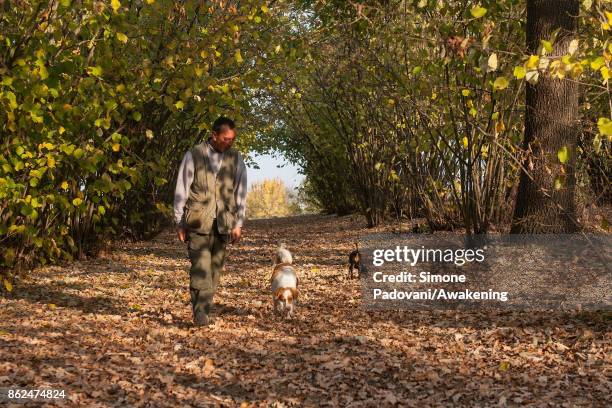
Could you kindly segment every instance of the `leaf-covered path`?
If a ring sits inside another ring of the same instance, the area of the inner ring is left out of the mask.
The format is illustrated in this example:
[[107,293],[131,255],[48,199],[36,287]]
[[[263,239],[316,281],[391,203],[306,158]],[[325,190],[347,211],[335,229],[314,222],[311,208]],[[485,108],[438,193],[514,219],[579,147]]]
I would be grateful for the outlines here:
[[[574,314],[414,312],[365,312],[361,306],[359,281],[346,281],[346,258],[353,241],[366,232],[360,221],[347,217],[309,216],[282,219],[249,221],[241,244],[231,247],[214,312],[215,324],[208,328],[192,328],[188,294],[188,262],[184,245],[169,230],[152,241],[119,246],[108,255],[94,260],[36,270],[28,281],[21,281],[7,297],[0,299],[0,387],[65,389],[70,400],[59,405],[82,406],[357,406],[552,406],[603,406],[611,404],[611,335],[609,323],[596,314]],[[282,321],[272,315],[269,282],[272,250],[280,239],[293,251],[301,283],[301,300],[294,321]]]

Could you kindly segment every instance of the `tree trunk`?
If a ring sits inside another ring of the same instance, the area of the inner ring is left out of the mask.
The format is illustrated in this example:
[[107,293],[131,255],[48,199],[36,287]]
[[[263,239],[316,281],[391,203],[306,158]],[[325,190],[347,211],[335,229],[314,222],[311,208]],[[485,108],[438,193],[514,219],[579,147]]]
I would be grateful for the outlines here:
[[[552,78],[548,72],[541,72],[539,80],[535,85],[527,84],[526,94],[525,132],[523,146],[527,154],[520,177],[519,188],[511,233],[568,233],[577,231],[579,227],[576,216],[575,199],[575,167],[578,126],[578,85],[570,80]],[[550,41],[554,30],[560,30],[553,44],[553,53],[547,56],[552,61],[566,54],[571,40],[576,37],[578,21],[579,5],[578,0],[527,0],[527,49],[530,54],[536,54],[541,40]],[[556,154],[562,149],[566,149],[570,157],[563,165]]]

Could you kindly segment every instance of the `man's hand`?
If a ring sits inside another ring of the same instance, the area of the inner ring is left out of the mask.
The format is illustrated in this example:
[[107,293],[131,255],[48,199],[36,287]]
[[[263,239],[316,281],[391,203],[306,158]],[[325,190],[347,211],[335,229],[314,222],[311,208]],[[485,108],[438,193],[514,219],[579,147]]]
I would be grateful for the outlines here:
[[177,232],[178,238],[181,242],[185,242],[186,240],[187,230],[184,228],[179,227],[178,229],[177,227]]
[[239,241],[241,237],[241,227],[234,227],[230,232],[231,244],[235,243]]

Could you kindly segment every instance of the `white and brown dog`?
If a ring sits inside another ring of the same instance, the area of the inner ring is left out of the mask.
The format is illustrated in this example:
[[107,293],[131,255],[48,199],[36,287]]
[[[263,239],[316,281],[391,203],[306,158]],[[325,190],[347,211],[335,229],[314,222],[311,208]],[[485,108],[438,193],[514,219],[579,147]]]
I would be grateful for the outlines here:
[[274,259],[275,264],[271,278],[271,287],[275,312],[289,318],[293,317],[295,306],[295,302],[298,296],[298,286],[299,280],[295,271],[292,266],[292,254],[286,249],[284,244],[279,244]]

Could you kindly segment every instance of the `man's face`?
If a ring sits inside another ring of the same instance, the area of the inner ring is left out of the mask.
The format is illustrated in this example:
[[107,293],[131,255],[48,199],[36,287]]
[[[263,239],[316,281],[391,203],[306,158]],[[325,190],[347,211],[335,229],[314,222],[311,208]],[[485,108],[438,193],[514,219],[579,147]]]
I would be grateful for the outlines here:
[[226,125],[224,125],[219,132],[213,132],[212,134],[211,143],[216,150],[222,152],[226,150],[231,147],[236,137],[236,133],[235,129],[231,129]]

